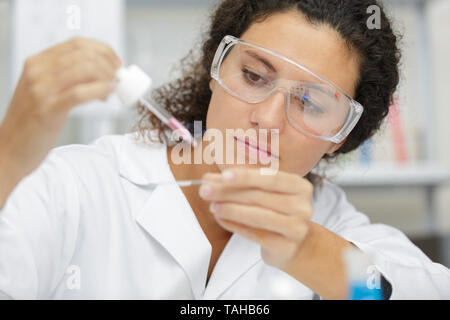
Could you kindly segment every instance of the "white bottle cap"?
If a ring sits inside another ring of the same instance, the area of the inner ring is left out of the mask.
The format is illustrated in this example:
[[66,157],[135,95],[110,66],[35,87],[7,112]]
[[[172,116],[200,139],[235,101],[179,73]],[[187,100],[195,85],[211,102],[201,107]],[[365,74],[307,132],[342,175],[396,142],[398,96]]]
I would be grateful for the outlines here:
[[137,103],[140,98],[144,96],[147,91],[151,88],[152,84],[152,79],[144,72],[140,68],[135,65],[131,65],[127,68],[123,67],[117,71],[116,76],[118,83],[116,88],[116,92],[118,96],[121,101],[125,106],[130,107]]

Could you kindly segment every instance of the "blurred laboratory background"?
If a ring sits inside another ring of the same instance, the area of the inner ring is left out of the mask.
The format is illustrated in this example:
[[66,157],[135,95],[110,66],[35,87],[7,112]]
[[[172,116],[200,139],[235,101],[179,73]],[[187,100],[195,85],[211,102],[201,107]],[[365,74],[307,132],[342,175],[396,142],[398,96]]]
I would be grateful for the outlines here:
[[[360,211],[368,215],[373,222],[391,225],[401,230],[434,261],[450,266],[450,78],[450,0],[384,0],[385,5],[398,33],[402,35],[401,46],[403,52],[401,84],[397,93],[397,98],[380,132],[358,150],[331,164],[326,175],[344,188],[350,201]],[[197,52],[203,33],[208,29],[208,17],[218,0],[0,0],[0,122],[4,116],[26,58],[50,46],[75,36],[87,36],[110,44],[126,64],[137,64],[153,77],[155,87],[176,77],[180,60],[192,49]],[[113,94],[106,103],[97,101],[74,108],[57,144],[89,143],[102,135],[129,133],[137,120],[136,112],[121,107],[117,98]]]

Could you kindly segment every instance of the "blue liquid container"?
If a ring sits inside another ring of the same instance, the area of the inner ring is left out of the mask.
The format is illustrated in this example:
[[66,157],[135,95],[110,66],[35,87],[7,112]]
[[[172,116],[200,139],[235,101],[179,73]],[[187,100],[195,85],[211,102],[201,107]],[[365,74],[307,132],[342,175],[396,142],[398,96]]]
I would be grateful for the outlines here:
[[362,281],[352,281],[349,285],[349,300],[383,300],[383,296],[382,289],[380,288],[369,288],[366,282]]

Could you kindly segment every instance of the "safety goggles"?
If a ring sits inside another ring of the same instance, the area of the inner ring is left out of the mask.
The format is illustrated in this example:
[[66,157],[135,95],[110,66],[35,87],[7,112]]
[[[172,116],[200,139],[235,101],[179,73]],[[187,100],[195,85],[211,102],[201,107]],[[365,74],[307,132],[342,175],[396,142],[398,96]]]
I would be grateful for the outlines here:
[[260,103],[266,100],[279,91],[285,91],[285,102],[287,119],[292,126],[301,132],[309,136],[336,143],[342,142],[354,128],[362,115],[363,107],[356,101],[347,96],[343,91],[329,81],[300,64],[272,50],[244,41],[227,34],[222,40],[215,54],[211,69],[211,76],[231,95],[247,103]]

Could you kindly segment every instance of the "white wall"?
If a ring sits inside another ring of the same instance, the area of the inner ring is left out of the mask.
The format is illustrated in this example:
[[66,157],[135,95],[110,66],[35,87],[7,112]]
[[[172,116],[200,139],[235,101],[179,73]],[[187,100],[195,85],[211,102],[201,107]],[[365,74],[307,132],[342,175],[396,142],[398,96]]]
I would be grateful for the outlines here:
[[[430,21],[433,69],[434,100],[436,107],[436,112],[437,144],[437,150],[438,160],[445,165],[450,166],[450,0],[435,0],[430,8],[429,15]],[[441,190],[438,201],[438,220],[442,231],[450,231],[450,186]]]
[[128,7],[126,18],[127,20],[127,49],[128,63],[139,64],[153,79],[155,87],[170,79],[175,77],[177,73],[171,73],[171,69],[185,56],[194,45],[198,44],[200,40],[200,34],[204,31],[207,26],[205,19],[207,12],[207,7],[203,6],[139,6]]
[[0,122],[3,118],[10,100],[10,85],[9,76],[10,72],[9,63],[10,59],[9,58],[9,21],[8,17],[9,13],[9,2],[7,1],[0,0]]

